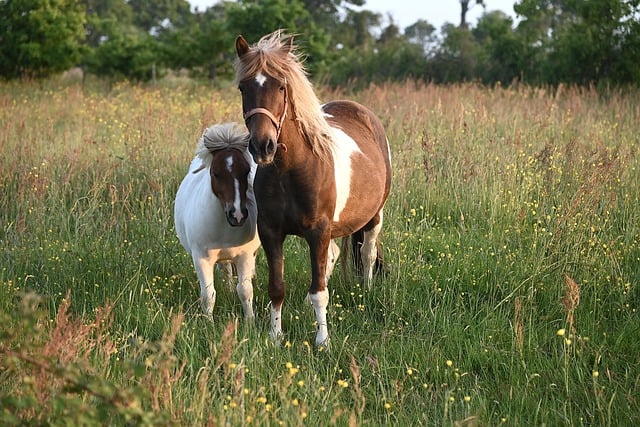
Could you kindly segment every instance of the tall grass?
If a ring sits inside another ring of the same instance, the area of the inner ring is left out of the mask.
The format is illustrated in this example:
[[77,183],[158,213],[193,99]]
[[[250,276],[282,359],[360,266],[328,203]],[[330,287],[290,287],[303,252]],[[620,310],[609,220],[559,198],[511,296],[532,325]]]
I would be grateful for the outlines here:
[[377,279],[371,292],[363,289],[362,280],[338,268],[330,283],[330,350],[319,352],[312,347],[315,327],[312,309],[303,301],[311,278],[306,245],[291,237],[286,247],[285,343],[278,348],[269,342],[266,262],[259,252],[256,292],[257,322],[245,326],[235,292],[219,280],[213,323],[200,315],[198,284],[189,258],[174,237],[172,202],[202,130],[212,123],[241,120],[239,97],[235,90],[189,86],[150,88],[124,84],[110,88],[69,86],[51,82],[39,85],[3,83],[0,93],[0,190],[0,407],[2,423],[182,425],[380,425],[387,422],[397,425],[633,425],[640,422],[639,318],[638,313],[640,267],[639,148],[640,97],[637,92],[615,92],[602,96],[589,89],[499,88],[397,84],[348,93],[320,88],[323,99],[350,97],[374,109],[385,124],[393,151],[394,180],[381,237],[390,273]]

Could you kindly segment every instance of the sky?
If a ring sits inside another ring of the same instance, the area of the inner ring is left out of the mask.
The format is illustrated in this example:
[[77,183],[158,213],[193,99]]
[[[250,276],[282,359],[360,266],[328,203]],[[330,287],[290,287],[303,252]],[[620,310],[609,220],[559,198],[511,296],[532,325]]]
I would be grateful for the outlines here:
[[[439,30],[446,21],[455,25],[459,24],[460,6],[460,0],[366,0],[364,9],[383,14],[383,26],[389,23],[387,19],[388,13],[392,16],[395,24],[402,30],[420,19],[424,19]],[[471,26],[475,26],[477,20],[485,10],[490,11],[499,10],[510,16],[515,20],[515,13],[512,8],[516,0],[484,0],[486,10],[479,6],[473,0],[470,2],[471,8],[467,15],[467,20]],[[197,5],[200,10],[204,10],[217,2],[217,0],[188,0],[193,6]]]

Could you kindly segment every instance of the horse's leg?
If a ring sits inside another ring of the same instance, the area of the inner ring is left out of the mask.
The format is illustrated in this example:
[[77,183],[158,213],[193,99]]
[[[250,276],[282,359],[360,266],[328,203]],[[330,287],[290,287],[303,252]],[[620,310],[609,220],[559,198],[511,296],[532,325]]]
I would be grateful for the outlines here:
[[340,254],[340,247],[336,244],[334,240],[330,240],[328,252],[326,272],[326,279],[327,283],[333,272],[335,265]]
[[282,306],[285,295],[284,270],[284,260],[283,249],[284,237],[282,234],[275,232],[266,225],[259,223],[258,228],[260,240],[267,259],[269,276],[268,281],[268,294],[270,298],[271,326],[270,335],[273,341],[277,342],[280,341],[283,335],[282,328]]
[[383,219],[383,213],[381,209],[378,214],[377,223],[369,230],[365,230],[361,253],[365,276],[365,283],[368,289],[371,289],[373,275],[374,265],[378,256],[377,251],[377,239],[381,231]]
[[216,292],[214,286],[214,265],[216,264],[205,257],[194,254],[193,256],[193,260],[197,276],[200,282],[201,300],[203,311],[207,316],[212,317],[212,314],[216,298]]
[[252,305],[253,299],[253,289],[252,280],[255,268],[255,253],[248,251],[246,251],[236,258],[235,263],[238,279],[236,290],[241,303],[243,307],[244,319],[251,322],[254,318],[254,314]]
[[327,261],[331,239],[327,226],[324,230],[318,230],[314,232],[306,239],[309,245],[312,271],[312,279],[309,294],[309,298],[313,306],[318,328],[315,343],[317,347],[326,347],[329,341],[329,337],[327,323],[327,308],[329,300],[329,295],[327,285]]

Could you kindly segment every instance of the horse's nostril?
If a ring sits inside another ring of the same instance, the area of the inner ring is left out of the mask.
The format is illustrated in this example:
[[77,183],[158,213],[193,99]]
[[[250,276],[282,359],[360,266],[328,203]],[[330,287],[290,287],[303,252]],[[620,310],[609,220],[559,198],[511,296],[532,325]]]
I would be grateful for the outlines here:
[[266,145],[265,150],[266,154],[270,155],[273,154],[276,150],[276,143],[273,139],[269,139],[268,143]]

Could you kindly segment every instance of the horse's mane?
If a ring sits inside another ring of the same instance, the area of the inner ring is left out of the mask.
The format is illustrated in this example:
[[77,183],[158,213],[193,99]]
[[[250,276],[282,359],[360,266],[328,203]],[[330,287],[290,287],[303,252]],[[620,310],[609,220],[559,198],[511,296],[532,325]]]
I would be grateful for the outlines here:
[[302,63],[302,56],[299,52],[296,45],[292,43],[293,35],[289,35],[280,30],[262,37],[244,56],[235,60],[236,76],[237,82],[253,77],[260,72],[285,80],[287,84],[288,101],[292,108],[294,118],[301,132],[315,154],[324,159],[329,157],[333,146],[332,131],[323,114],[320,103],[307,76],[307,73]]
[[196,147],[196,156],[202,160],[204,167],[210,167],[213,157],[212,152],[226,148],[233,148],[242,152],[247,161],[251,164],[251,156],[248,150],[248,145],[249,135],[245,127],[235,122],[214,125],[206,129],[199,140]]

